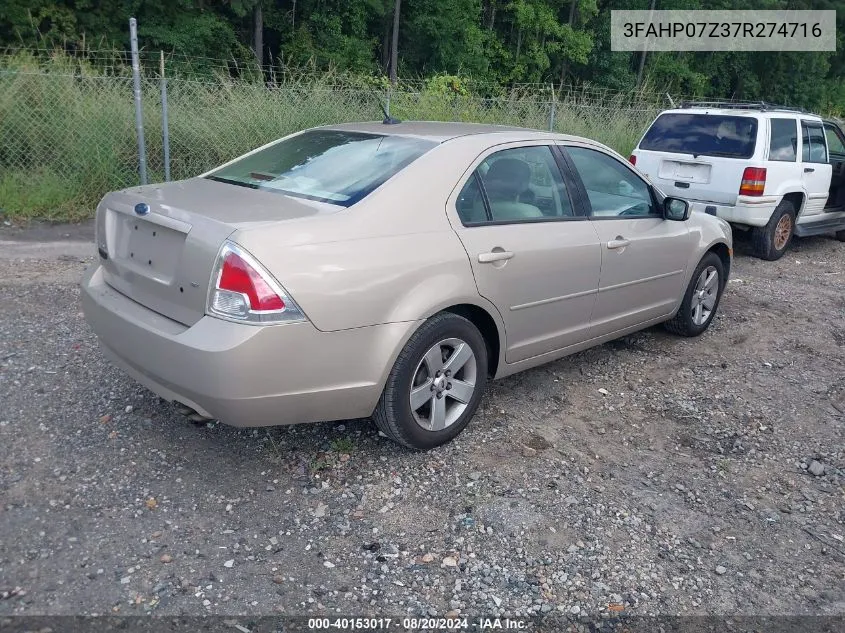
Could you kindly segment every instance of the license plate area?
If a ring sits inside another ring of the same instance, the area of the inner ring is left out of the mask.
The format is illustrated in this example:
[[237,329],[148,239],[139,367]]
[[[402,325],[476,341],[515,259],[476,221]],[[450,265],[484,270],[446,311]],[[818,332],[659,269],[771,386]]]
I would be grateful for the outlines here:
[[172,280],[183,250],[186,234],[141,218],[136,218],[109,209],[109,224],[113,230],[109,231],[109,251],[111,258],[127,269],[138,275],[150,278],[162,283],[169,284]]
[[679,161],[663,161],[659,173],[660,178],[683,181],[698,184],[706,184],[710,182],[711,172],[711,164]]

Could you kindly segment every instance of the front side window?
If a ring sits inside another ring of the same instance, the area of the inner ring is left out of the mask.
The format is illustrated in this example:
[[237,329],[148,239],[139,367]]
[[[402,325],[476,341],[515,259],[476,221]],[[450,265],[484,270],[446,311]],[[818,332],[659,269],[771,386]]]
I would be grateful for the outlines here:
[[565,149],[571,158],[586,189],[591,207],[591,217],[649,217],[660,216],[655,206],[648,184],[620,161],[602,152],[580,147],[570,146]]
[[283,140],[253,154],[245,156],[210,173],[206,178],[235,185],[331,203],[347,207],[356,203],[434,146],[436,142],[415,138],[333,130],[312,130]]
[[738,158],[750,158],[754,153],[757,134],[757,119],[750,117],[726,115],[683,113],[667,113],[659,116],[645,134],[640,144],[640,149],[684,154]]
[[575,216],[565,184],[550,147],[546,146],[530,146],[503,150],[492,154],[483,160],[460,192],[456,205],[461,220],[466,225],[488,222],[510,222],[561,219]]
[[774,161],[780,161],[793,162],[797,160],[797,121],[793,119],[772,118],[770,121],[771,131],[769,154],[769,160]]
[[830,154],[835,154],[841,156],[845,155],[845,142],[836,128],[830,124],[825,124],[824,128],[828,147]]
[[827,163],[828,159],[824,131],[820,124],[814,123],[802,122],[802,161],[812,163]]

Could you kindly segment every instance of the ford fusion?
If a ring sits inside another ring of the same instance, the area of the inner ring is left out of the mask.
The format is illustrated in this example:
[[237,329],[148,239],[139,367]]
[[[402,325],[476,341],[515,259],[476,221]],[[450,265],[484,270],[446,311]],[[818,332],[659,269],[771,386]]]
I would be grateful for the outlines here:
[[143,385],[197,419],[214,418],[234,426],[261,426],[371,417],[385,434],[406,447],[429,449],[451,440],[469,424],[490,379],[504,377],[661,322],[673,333],[696,337],[713,321],[731,267],[731,232],[724,220],[690,211],[687,201],[665,196],[613,150],[588,139],[522,129],[465,124],[376,122],[325,127],[303,131],[266,145],[201,176],[177,182],[137,187],[107,194],[97,208],[96,237],[99,258],[81,282],[84,313],[108,358]]

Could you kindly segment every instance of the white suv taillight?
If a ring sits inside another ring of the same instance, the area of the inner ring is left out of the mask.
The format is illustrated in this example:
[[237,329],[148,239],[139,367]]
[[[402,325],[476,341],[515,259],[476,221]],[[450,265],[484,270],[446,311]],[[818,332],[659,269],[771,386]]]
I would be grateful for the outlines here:
[[210,315],[231,320],[257,324],[272,324],[305,321],[306,317],[298,306],[266,269],[262,266],[248,252],[231,242],[225,242],[217,257],[211,279],[206,312]]

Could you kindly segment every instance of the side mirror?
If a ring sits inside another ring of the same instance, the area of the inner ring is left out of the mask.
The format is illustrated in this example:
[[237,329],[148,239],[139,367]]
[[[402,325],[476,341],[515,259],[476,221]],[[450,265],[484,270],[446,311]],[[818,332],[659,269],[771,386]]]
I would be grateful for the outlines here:
[[680,198],[668,197],[663,200],[664,212],[664,218],[668,220],[679,221],[686,221],[690,216],[690,206],[688,202]]

